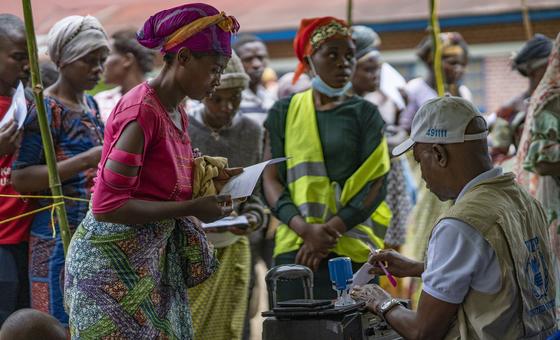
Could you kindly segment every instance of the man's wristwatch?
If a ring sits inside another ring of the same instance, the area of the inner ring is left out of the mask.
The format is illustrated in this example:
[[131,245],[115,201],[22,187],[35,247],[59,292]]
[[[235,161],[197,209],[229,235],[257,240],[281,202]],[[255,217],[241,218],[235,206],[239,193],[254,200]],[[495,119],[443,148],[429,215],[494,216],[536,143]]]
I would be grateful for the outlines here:
[[402,303],[398,300],[394,298],[385,301],[378,305],[377,312],[377,314],[383,318],[384,319],[385,318],[385,314],[396,306],[401,305],[402,307]]

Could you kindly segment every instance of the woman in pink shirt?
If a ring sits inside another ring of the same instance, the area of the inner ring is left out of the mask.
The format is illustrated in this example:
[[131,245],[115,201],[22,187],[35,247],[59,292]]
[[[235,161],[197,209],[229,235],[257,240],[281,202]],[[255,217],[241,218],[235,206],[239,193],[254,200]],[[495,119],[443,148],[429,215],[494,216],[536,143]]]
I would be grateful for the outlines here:
[[[211,94],[219,83],[220,75],[231,56],[230,37],[239,27],[236,20],[211,6],[199,3],[185,5],[162,11],[150,17],[138,34],[139,43],[148,48],[160,47],[166,64],[160,74],[151,81],[140,84],[125,94],[114,109],[107,123],[102,155],[94,190],[92,207],[76,232],[69,249],[66,266],[65,297],[70,319],[72,338],[168,338],[189,339],[193,337],[191,317],[187,297],[187,288],[202,282],[214,271],[216,264],[212,249],[195,219],[184,216],[193,216],[205,222],[216,220],[232,213],[229,196],[212,196],[193,199],[193,154],[187,130],[188,120],[181,104],[186,96],[199,100]],[[237,171],[227,169],[217,178],[226,179]]]

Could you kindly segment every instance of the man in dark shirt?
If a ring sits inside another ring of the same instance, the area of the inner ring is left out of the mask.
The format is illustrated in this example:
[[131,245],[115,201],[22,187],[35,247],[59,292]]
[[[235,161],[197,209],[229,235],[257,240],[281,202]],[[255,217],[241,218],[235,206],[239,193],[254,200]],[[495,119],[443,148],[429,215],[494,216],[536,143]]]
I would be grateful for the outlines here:
[[[31,219],[27,217],[0,224],[0,326],[13,311],[29,306],[28,260],[28,236]],[[9,14],[0,14],[0,121],[8,113],[13,101],[15,89],[20,82],[26,83],[29,78],[28,59],[24,26],[23,22],[16,16]],[[0,127],[0,194],[7,195],[19,195],[12,186],[10,177],[12,163],[19,144],[21,131],[18,127],[18,121],[10,120],[4,125]],[[28,209],[28,202],[16,197],[2,197],[0,207],[0,221],[25,213]]]

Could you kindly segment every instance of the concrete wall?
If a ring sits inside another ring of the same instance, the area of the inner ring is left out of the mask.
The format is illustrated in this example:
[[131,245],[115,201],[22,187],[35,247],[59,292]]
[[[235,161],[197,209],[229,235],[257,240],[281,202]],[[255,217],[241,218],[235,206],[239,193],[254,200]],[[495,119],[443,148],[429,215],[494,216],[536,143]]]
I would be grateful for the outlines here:
[[511,70],[508,56],[491,56],[484,59],[485,70],[484,77],[486,96],[486,107],[489,112],[494,112],[503,104],[511,98],[519,94],[528,88],[528,80],[521,76],[518,72]]

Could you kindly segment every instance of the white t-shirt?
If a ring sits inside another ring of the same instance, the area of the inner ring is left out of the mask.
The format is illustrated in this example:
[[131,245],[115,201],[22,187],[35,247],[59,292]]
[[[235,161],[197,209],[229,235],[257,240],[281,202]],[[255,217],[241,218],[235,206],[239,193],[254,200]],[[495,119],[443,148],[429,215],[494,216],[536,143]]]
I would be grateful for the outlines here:
[[[479,292],[491,294],[497,293],[501,288],[501,272],[497,257],[493,249],[477,230],[468,224],[455,219],[442,219],[434,228],[428,245],[427,258],[427,267],[422,276],[424,291],[433,297],[446,302],[456,304],[462,303],[469,290],[473,289]],[[495,168],[481,174],[472,180],[463,188],[456,201],[459,201],[466,191],[481,181],[502,175],[502,168]]]
[[98,105],[100,112],[100,118],[105,125],[110,115],[110,114],[121,98],[122,97],[121,88],[122,87],[118,86],[117,87],[104,91],[97,93],[94,97]]

